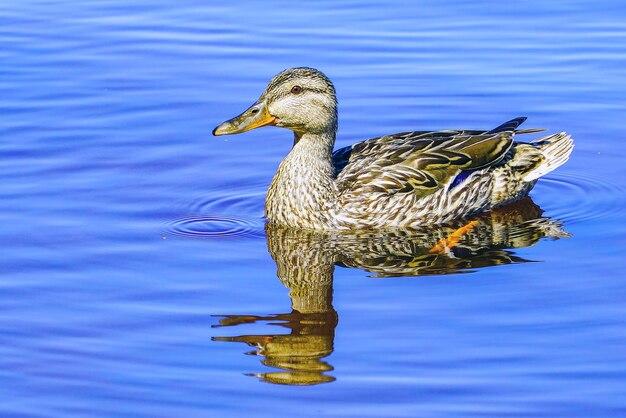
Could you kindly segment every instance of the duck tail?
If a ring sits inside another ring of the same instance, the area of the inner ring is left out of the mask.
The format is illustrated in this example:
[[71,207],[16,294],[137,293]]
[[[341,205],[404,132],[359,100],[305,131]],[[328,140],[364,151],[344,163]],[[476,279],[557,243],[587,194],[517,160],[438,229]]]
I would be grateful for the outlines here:
[[566,162],[569,158],[574,146],[571,136],[564,132],[555,134],[544,137],[531,142],[531,144],[537,147],[544,159],[530,171],[523,176],[523,181],[527,182],[531,182],[545,175],[554,170]]
[[518,117],[504,123],[493,129],[485,133],[490,134],[502,132],[514,132],[523,122],[527,120],[527,117]]

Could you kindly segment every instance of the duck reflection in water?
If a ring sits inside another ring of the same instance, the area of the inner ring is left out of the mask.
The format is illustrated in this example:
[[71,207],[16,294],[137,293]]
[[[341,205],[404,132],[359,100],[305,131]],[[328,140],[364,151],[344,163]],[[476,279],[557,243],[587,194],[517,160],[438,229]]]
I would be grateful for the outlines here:
[[569,236],[560,222],[542,216],[542,210],[528,197],[515,204],[497,209],[468,220],[410,230],[335,232],[319,232],[291,229],[271,224],[266,225],[268,251],[276,263],[278,279],[289,289],[292,312],[265,316],[245,315],[221,315],[217,327],[232,326],[263,321],[289,329],[289,334],[272,333],[261,335],[244,335],[232,337],[213,337],[214,341],[243,342],[257,349],[249,354],[261,356],[263,365],[282,370],[252,375],[266,382],[290,385],[311,385],[335,381],[335,377],[325,374],[334,368],[323,359],[332,354],[335,328],[338,322],[338,315],[332,306],[334,269],[335,265],[361,269],[373,273],[374,277],[420,276],[467,272],[484,267],[531,261],[515,255],[513,249],[535,245],[542,238],[558,239]]

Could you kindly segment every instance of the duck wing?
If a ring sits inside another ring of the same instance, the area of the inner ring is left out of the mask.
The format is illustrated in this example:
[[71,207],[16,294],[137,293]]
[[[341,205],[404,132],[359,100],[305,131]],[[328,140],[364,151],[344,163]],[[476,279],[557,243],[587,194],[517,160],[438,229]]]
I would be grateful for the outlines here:
[[370,139],[336,151],[333,157],[338,174],[336,182],[339,190],[343,195],[362,196],[377,193],[392,195],[398,193],[413,193],[418,198],[426,196],[441,188],[463,171],[472,171],[496,165],[502,161],[511,149],[516,129],[526,118],[515,118],[490,131],[460,130],[404,132]]

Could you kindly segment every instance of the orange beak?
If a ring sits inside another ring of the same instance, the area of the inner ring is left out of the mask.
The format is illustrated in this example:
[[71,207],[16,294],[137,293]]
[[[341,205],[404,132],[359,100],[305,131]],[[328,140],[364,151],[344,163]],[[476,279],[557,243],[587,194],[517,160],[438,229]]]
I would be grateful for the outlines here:
[[242,133],[259,127],[276,124],[276,118],[270,114],[264,101],[261,101],[254,104],[238,116],[224,122],[218,126],[213,131],[213,135],[217,136]]

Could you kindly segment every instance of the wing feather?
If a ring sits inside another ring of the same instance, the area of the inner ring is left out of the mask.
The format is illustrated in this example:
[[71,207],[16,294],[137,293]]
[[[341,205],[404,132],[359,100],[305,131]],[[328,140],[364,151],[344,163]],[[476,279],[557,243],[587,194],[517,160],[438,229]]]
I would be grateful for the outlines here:
[[370,139],[336,151],[333,156],[337,174],[337,184],[340,192],[354,196],[361,194],[381,193],[390,195],[398,193],[414,193],[419,198],[427,195],[446,185],[454,177],[463,171],[482,169],[500,163],[511,150],[515,130],[523,120],[518,117],[491,131],[457,130],[404,132]]

